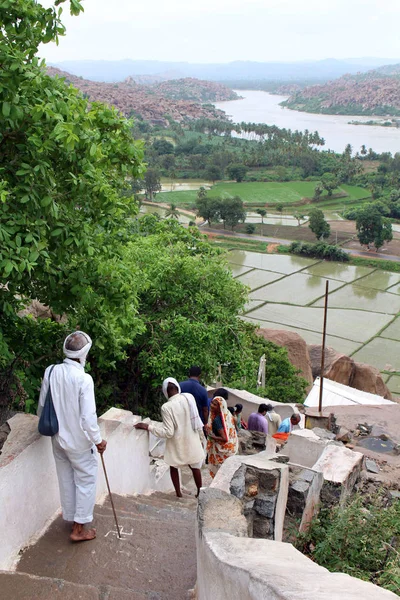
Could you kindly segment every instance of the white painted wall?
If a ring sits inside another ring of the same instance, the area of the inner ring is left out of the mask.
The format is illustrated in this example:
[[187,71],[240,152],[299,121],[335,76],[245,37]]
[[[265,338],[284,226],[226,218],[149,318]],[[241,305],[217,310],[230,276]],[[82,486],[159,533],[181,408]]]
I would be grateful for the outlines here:
[[341,573],[330,573],[303,555],[290,544],[275,541],[237,537],[228,533],[203,530],[197,534],[197,600],[357,600],[394,600],[399,597],[393,593],[368,583]]
[[37,433],[37,418],[30,415],[17,415],[8,421],[11,428],[9,436],[0,456],[0,529],[1,533],[0,552],[0,569],[8,570],[12,568],[16,561],[20,548],[24,547],[33,536],[41,531],[49,522],[59,507],[59,497],[57,480],[50,438],[44,438]]
[[[18,553],[21,548],[31,543],[50,523],[60,509],[59,491],[50,438],[40,436],[37,431],[38,418],[32,415],[19,414],[9,420],[11,431],[0,456],[0,570],[11,570],[18,560]],[[149,440],[147,432],[133,429],[133,424],[140,419],[129,412],[117,409],[110,409],[99,420],[103,436],[109,442],[104,456],[112,492],[118,494],[145,494],[154,491],[170,491],[172,487],[168,471],[161,469],[162,476],[158,481],[156,475],[161,472],[152,465],[152,460],[149,456]],[[106,483],[99,460],[97,500],[101,501],[106,496]]]
[[[230,388],[226,388],[229,393],[228,405],[233,406],[237,403],[241,403],[243,406],[243,417],[247,422],[247,420],[251,413],[258,411],[258,406],[262,403],[270,404],[274,406],[274,410],[281,416],[282,420],[292,415],[293,413],[298,411],[294,403],[289,404],[272,401],[266,398],[260,397],[245,390],[241,390]],[[213,392],[210,389],[209,394]]]

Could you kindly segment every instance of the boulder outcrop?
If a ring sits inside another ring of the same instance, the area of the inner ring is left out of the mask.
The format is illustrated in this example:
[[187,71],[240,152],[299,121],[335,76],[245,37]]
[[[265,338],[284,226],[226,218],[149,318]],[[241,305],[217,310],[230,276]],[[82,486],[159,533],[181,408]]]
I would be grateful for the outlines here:
[[[324,377],[342,384],[348,385],[352,377],[354,369],[354,361],[349,357],[332,349],[334,348],[326,347],[325,352]],[[308,347],[312,370],[313,378],[317,377],[321,375],[322,345],[309,345]]]
[[[379,395],[387,399],[392,399],[392,395],[388,388],[384,382],[379,370],[372,366],[365,364],[356,362],[351,358],[328,347],[325,350],[324,377],[331,380],[354,388],[362,391]],[[308,348],[311,364],[313,377],[317,377],[321,375],[321,365],[322,345],[309,345]]]
[[266,329],[262,328],[257,330],[258,335],[278,345],[287,349],[288,353],[288,357],[291,364],[300,370],[302,375],[309,383],[311,388],[313,381],[313,376],[309,354],[306,342],[300,335],[294,332],[284,330]]
[[354,365],[355,366],[352,378],[350,383],[351,387],[364,391],[376,394],[382,396],[387,399],[392,399],[392,395],[385,383],[378,369],[372,366],[355,362]]

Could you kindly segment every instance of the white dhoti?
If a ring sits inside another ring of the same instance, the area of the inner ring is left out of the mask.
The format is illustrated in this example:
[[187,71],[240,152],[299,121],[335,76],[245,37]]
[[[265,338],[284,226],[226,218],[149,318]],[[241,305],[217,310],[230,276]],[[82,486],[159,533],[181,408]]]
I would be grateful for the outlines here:
[[54,436],[52,439],[53,451],[59,484],[62,511],[64,520],[84,524],[93,521],[93,512],[96,496],[96,486],[98,463],[97,450],[95,446],[83,452],[74,452],[63,449]]

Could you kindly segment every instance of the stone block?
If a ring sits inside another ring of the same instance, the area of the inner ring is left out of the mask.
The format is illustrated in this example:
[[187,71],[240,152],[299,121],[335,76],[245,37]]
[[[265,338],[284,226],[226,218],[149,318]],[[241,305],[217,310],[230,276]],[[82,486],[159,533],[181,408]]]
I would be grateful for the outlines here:
[[273,539],[273,527],[271,521],[268,519],[263,518],[259,518],[255,516],[253,520],[252,527],[252,537],[255,538]]
[[200,492],[198,500],[198,517],[199,533],[201,536],[203,529],[212,530],[220,530],[241,537],[247,537],[248,530],[248,526],[246,518],[243,513],[243,505],[241,501],[230,494],[214,488],[203,488]]
[[254,511],[259,515],[267,518],[268,519],[273,519],[275,511],[276,502],[277,498],[276,495],[259,494],[255,499],[254,504]]
[[363,454],[353,451],[341,445],[332,444],[327,446],[319,459],[312,468],[322,473],[324,478],[324,485],[321,494],[321,498],[324,503],[330,505],[339,501],[342,502],[349,496],[361,472],[364,458]]
[[230,493],[234,496],[238,498],[243,498],[246,490],[246,480],[245,482],[246,466],[242,464],[237,470],[233,476],[231,480],[230,487]]
[[320,501],[320,495],[322,487],[324,481],[322,473],[307,469],[291,466],[290,469],[290,480],[287,507],[287,513],[290,517],[294,516],[301,519],[299,530],[306,531],[313,518],[318,512]]
[[305,430],[292,431],[284,448],[285,455],[289,456],[290,462],[308,468],[312,468],[322,454],[327,444],[333,443],[328,440],[320,439],[312,430],[304,429]]

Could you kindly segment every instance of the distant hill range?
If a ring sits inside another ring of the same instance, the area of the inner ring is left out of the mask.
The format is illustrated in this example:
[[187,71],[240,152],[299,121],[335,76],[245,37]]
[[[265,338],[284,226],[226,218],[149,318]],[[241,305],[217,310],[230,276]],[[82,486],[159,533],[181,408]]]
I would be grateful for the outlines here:
[[[193,64],[185,62],[173,62],[134,60],[105,61],[97,60],[66,61],[52,65],[75,75],[96,81],[114,82],[123,80],[129,77],[138,78],[142,76],[155,76],[159,81],[184,78],[188,77],[214,81],[249,80],[271,80],[288,81],[292,80],[327,81],[341,76],[346,73],[353,74],[400,62],[400,60],[367,57],[341,60],[329,59],[317,61],[285,62],[267,62],[239,61],[223,64]],[[146,81],[137,81],[142,84]]]
[[[238,98],[237,94],[225,86],[214,82],[196,80],[191,78],[156,83],[150,78],[141,79],[141,83],[137,83],[131,76],[118,83],[106,83],[85,79],[53,67],[48,67],[48,75],[62,77],[82,91],[88,99],[105,103],[115,107],[127,116],[138,116],[152,124],[167,125],[167,115],[177,122],[182,122],[203,117],[225,119],[225,113],[216,109],[209,104],[202,103],[234,99]],[[147,85],[143,85],[144,81],[147,81]]]
[[355,75],[348,74],[325,84],[309,86],[293,93],[282,105],[292,109],[315,113],[353,115],[400,116],[400,64],[386,65],[368,72]]

